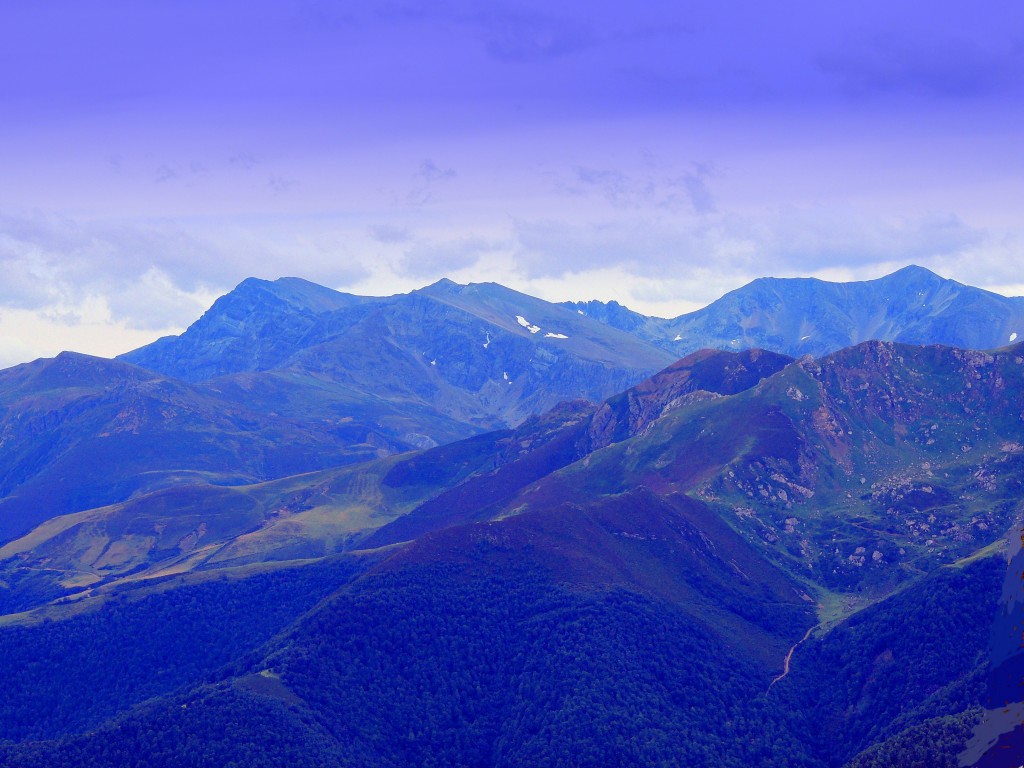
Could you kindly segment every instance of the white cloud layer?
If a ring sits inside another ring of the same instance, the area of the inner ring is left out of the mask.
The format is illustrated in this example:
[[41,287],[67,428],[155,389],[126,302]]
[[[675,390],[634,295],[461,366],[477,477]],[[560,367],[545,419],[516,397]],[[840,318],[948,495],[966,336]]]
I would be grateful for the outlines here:
[[415,226],[391,224],[386,208],[374,213],[375,226],[358,217],[316,216],[282,217],[269,222],[240,220],[100,221],[41,214],[0,216],[0,365],[8,365],[68,348],[110,356],[187,327],[218,297],[246,277],[296,275],[342,290],[381,294],[404,292],[447,276],[462,282],[496,281],[550,300],[610,298],[645,313],[672,316],[698,308],[755,277],[808,275],[840,280],[874,278],[912,262],[967,283],[1011,293],[1021,288],[1024,242],[1019,231],[974,225],[949,212],[898,218],[849,205],[781,206],[742,211],[687,204],[677,209],[650,202],[624,202],[614,186],[626,176],[589,175],[605,205],[554,211],[564,216],[529,216],[467,220],[465,228],[452,225],[449,212],[418,218]]

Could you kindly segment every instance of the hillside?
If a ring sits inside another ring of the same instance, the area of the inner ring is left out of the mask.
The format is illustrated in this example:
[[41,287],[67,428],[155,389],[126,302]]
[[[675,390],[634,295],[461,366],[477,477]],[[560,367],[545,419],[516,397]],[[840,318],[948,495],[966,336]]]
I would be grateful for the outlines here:
[[[221,568],[251,562],[308,558],[413,537],[442,524],[489,515],[494,503],[506,500],[510,494],[603,446],[635,434],[688,394],[710,391],[733,392],[749,387],[790,362],[788,358],[755,351],[740,353],[699,353],[675,364],[648,381],[599,407],[581,400],[562,405],[511,430],[497,431],[429,450],[261,482],[240,482],[209,475],[180,473],[168,479],[153,473],[144,475],[153,485],[136,489],[130,498],[84,511],[55,516],[0,549],[0,571],[9,586],[0,605],[11,611],[67,593],[91,592],[124,579],[146,579],[173,572]],[[392,522],[381,542],[371,532]]]
[[[407,296],[362,301],[297,281],[247,282],[237,295],[161,351],[185,360],[221,335],[228,369],[195,383],[130,364],[69,354],[0,372],[2,518],[12,529],[0,548],[0,668],[9,684],[0,699],[0,762],[14,766],[151,764],[242,765],[746,765],[860,768],[877,765],[955,765],[978,723],[989,723],[1021,656],[989,649],[990,637],[1010,637],[1009,614],[992,626],[1005,585],[1020,581],[1006,566],[999,544],[1019,523],[1024,444],[1024,342],[986,351],[870,340],[815,358],[758,350],[699,350],[608,396],[566,399],[515,424],[485,431],[484,423],[541,408],[545,375],[568,391],[603,370],[605,388],[652,347],[581,314],[490,285],[438,284]],[[533,368],[532,387],[487,400],[486,364],[512,365],[519,349]],[[278,338],[272,314],[295,304],[302,322]],[[237,309],[252,291],[272,310],[259,322]],[[64,690],[91,697],[84,708],[61,704]],[[912,284],[928,275],[897,273]],[[438,328],[447,341],[431,349]]]
[[[32,697],[2,696],[7,734],[40,733],[52,740],[0,745],[0,757],[7,766],[129,766],[145,753],[149,765],[323,765],[649,765],[672,764],[828,768],[890,754],[917,733],[916,752],[926,765],[949,765],[969,734],[982,695],[988,627],[999,598],[1004,563],[984,556],[960,568],[943,569],[797,646],[790,673],[774,686],[787,646],[797,643],[814,620],[797,587],[697,501],[663,502],[631,493],[587,510],[568,508],[450,529],[422,540],[357,577],[332,576],[339,589],[261,648],[235,646],[236,659],[212,671],[190,667],[189,685],[131,708],[115,691],[195,653],[169,625],[161,635],[160,656],[139,651],[143,640],[123,633],[105,658],[118,663],[90,696],[95,713],[112,707],[122,713],[94,729],[66,710],[48,711],[41,725],[29,716]],[[162,612],[186,617],[203,644],[219,613],[209,588],[184,585],[90,615],[0,632],[1,657],[13,663],[29,641],[39,659],[98,630],[115,615],[125,629]],[[51,690],[64,673],[60,654],[46,665],[13,666],[7,675],[16,690]],[[296,580],[277,583],[262,579],[263,597],[253,608],[280,620]],[[89,685],[99,659],[82,658],[73,678]],[[253,620],[234,602],[228,632]],[[967,726],[942,730],[953,719]]]
[[351,435],[344,424],[312,423],[283,417],[251,405],[226,400],[206,390],[125,363],[64,352],[56,358],[0,370],[0,543],[51,517],[122,501],[138,493],[189,483],[237,484],[254,482],[376,457],[382,442],[375,446],[364,434]]
[[[1019,346],[994,354],[876,342],[868,342],[815,361],[808,358],[786,364],[784,357],[733,395],[699,390],[677,397],[670,369],[566,426],[547,446],[565,444],[561,461],[548,461],[543,471],[529,470],[528,458],[471,479],[379,529],[367,541],[374,545],[396,543],[456,523],[494,519],[569,503],[581,504],[644,487],[661,496],[684,493],[703,500],[777,564],[826,590],[877,594],[1001,537],[1019,513],[1019,470],[1024,459],[1024,433],[1018,417],[1024,408],[1024,357]],[[737,356],[719,352],[707,360],[737,360]]]
[[63,594],[106,587],[125,579],[264,561],[318,557],[335,552],[399,544],[448,527],[569,505],[585,506],[644,487],[662,499],[684,494],[702,500],[779,567],[822,590],[876,595],[1000,537],[1017,514],[1018,469],[1024,459],[1024,434],[1016,414],[1024,411],[1024,358],[1017,347],[993,354],[870,342],[815,361],[756,352],[698,352],[599,406],[580,401],[564,404],[511,430],[498,431],[429,450],[255,484],[215,483],[199,478],[140,491],[127,501],[52,519],[0,549],[0,570],[8,584],[9,610]]

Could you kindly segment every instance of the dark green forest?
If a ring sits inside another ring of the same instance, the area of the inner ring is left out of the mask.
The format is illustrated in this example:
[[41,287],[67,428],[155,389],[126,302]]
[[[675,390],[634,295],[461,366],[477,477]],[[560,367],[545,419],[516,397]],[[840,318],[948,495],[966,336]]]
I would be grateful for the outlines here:
[[2,765],[19,766],[533,766],[804,766],[949,765],[967,737],[983,692],[988,633],[1006,566],[998,557],[939,571],[799,646],[789,675],[768,691],[774,671],[751,664],[740,639],[695,620],[676,606],[621,588],[585,589],[558,582],[542,569],[519,564],[499,570],[436,564],[370,573],[305,613],[352,574],[345,563],[293,569],[229,584],[215,582],[110,604],[94,614],[62,622],[0,631],[6,739],[56,739],[0,746]]
[[48,620],[36,626],[0,628],[0,742],[51,738],[86,730],[134,704],[198,682],[241,655],[260,646],[357,573],[358,560],[339,559],[297,568],[289,568],[240,579],[223,578],[140,596],[124,591],[93,612],[59,621]]

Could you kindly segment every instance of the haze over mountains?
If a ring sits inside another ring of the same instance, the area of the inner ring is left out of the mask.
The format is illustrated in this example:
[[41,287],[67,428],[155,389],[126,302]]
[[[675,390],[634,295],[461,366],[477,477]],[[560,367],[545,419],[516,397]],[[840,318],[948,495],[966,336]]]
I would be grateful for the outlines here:
[[[0,371],[0,614],[0,668],[10,684],[0,696],[0,758],[10,765],[128,765],[140,752],[165,765],[199,754],[200,764],[405,765],[660,764],[855,766],[899,764],[911,745],[929,744],[925,765],[954,765],[985,705],[988,631],[1005,570],[997,545],[1020,517],[1024,440],[1024,343],[1008,343],[1024,316],[1020,299],[1004,299],[910,267],[881,280],[844,285],[802,280],[759,280],[697,313],[670,320],[642,318],[614,305],[552,305],[492,284],[461,286],[445,281],[405,296],[354,298],[296,279],[244,281],[185,332],[110,361],[70,354]],[[89,713],[37,710],[25,691],[95,691]],[[59,651],[110,636],[121,638],[96,658]],[[134,636],[159,616],[161,657]],[[18,665],[30,648],[54,650],[47,665]],[[802,353],[813,338],[831,351],[816,358]],[[716,342],[679,360],[668,350]],[[978,340],[974,349],[949,346],[949,338]],[[186,632],[209,648],[187,649]],[[741,349],[754,338],[770,349]]]

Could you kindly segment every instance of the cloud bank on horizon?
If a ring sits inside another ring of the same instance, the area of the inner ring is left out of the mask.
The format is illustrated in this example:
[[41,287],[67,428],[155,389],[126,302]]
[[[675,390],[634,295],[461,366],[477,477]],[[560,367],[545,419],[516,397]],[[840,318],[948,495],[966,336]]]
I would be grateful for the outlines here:
[[1024,293],[1023,157],[1019,139],[1024,115],[1024,5],[1004,0],[969,7],[953,2],[826,4],[797,0],[770,5],[745,1],[633,4],[382,0],[144,4],[118,0],[55,3],[4,4],[0,38],[0,115],[0,367],[67,348],[110,355],[184,328],[216,297],[248,276],[298,275],[346,291],[383,294],[409,290],[446,275],[461,282],[492,280],[550,299],[613,299],[647,313],[676,316],[760,275],[874,278],[913,261],[954,279],[1007,293]]

